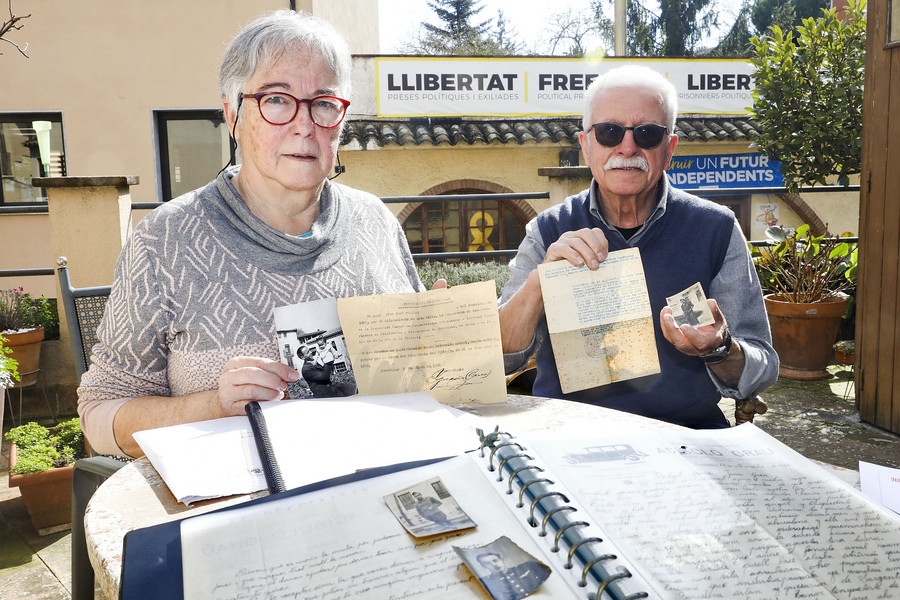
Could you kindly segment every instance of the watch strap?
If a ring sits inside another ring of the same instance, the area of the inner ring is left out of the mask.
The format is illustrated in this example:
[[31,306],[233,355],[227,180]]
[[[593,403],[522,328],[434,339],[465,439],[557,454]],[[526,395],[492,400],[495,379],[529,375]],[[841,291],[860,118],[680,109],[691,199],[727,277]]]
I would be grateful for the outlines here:
[[721,345],[712,351],[699,357],[707,364],[714,364],[725,360],[730,354],[732,349],[733,341],[730,331],[726,328],[725,334],[722,345]]

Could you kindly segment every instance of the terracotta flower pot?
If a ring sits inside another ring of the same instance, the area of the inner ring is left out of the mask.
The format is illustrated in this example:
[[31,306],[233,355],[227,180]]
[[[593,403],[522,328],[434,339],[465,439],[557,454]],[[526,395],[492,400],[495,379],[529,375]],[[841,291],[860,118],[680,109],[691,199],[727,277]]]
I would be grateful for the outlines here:
[[21,381],[16,383],[14,387],[26,387],[37,382],[37,371],[39,367],[41,346],[44,338],[44,328],[40,327],[19,333],[4,333],[3,337],[7,339],[6,347],[12,349],[11,357],[18,362],[18,371],[21,377]]
[[854,365],[854,353],[849,352],[845,350],[835,350],[835,360],[841,364],[850,365]]
[[12,474],[17,460],[16,444],[12,443],[10,449],[9,487],[19,487],[21,495],[32,522],[39,535],[43,535],[69,529],[71,522],[71,503],[73,466],[63,467],[40,472],[21,474]]
[[836,340],[842,317],[846,312],[847,299],[838,295],[817,303],[798,303],[787,301],[780,295],[771,294],[764,297],[772,333],[773,345],[780,359],[780,375],[787,378],[803,380],[823,379],[830,376],[826,369],[833,356],[833,346]]

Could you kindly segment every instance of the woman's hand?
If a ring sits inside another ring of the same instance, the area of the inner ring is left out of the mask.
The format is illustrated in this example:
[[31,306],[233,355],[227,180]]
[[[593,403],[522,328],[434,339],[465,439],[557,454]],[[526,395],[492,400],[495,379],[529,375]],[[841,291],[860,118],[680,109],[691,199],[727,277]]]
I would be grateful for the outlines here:
[[280,362],[264,358],[240,356],[230,359],[218,380],[218,395],[220,416],[237,416],[245,414],[245,406],[250,401],[269,401],[283,399],[288,383],[298,380],[300,374],[295,370]]

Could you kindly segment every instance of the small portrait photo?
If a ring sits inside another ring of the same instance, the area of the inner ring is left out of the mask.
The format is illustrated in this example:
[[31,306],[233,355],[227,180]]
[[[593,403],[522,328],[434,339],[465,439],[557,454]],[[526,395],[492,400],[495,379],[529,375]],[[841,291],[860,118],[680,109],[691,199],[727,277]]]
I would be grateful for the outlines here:
[[714,324],[714,319],[708,305],[706,296],[699,282],[681,292],[667,298],[667,304],[672,310],[673,317],[677,326],[688,325],[696,327]]
[[386,503],[397,519],[410,534],[418,538],[477,527],[474,523],[458,504],[440,478],[433,478],[384,497]]
[[533,594],[551,574],[551,569],[536,559],[518,546],[507,537],[503,536],[488,544],[480,547],[464,548],[454,546],[453,548],[486,591],[495,600],[519,600]]

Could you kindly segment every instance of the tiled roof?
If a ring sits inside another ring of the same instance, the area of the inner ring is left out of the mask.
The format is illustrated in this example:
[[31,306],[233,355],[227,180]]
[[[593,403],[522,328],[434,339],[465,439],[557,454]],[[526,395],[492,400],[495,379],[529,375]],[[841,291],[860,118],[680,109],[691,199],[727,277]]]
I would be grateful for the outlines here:
[[[391,144],[400,146],[429,144],[434,146],[443,145],[508,143],[523,144],[530,142],[577,145],[581,119],[496,119],[486,120],[455,118],[414,118],[407,121],[391,120],[349,120],[344,130],[341,142],[343,146],[355,141],[363,147],[382,147]],[[758,135],[758,125],[748,117],[691,117],[676,120],[676,132],[682,141],[733,141],[754,140]]]

